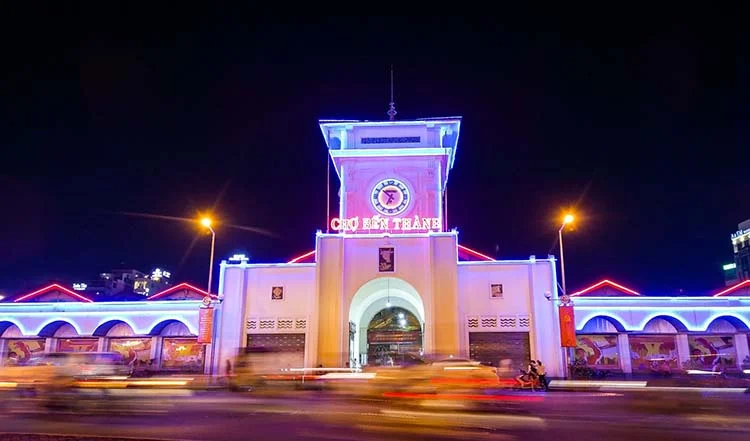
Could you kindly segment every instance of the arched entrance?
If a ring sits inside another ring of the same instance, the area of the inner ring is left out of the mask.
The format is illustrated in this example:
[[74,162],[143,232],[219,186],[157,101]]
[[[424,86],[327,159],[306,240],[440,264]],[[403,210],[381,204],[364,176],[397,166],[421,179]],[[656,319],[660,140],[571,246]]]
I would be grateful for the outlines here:
[[[349,363],[364,365],[376,363],[369,354],[370,337],[374,338],[372,343],[379,346],[387,345],[378,349],[381,360],[388,360],[387,355],[393,358],[394,364],[403,363],[406,353],[420,352],[424,350],[425,334],[425,308],[421,297],[414,287],[402,279],[390,277],[383,277],[369,281],[359,288],[352,299],[349,311]],[[397,354],[403,354],[394,358]]]

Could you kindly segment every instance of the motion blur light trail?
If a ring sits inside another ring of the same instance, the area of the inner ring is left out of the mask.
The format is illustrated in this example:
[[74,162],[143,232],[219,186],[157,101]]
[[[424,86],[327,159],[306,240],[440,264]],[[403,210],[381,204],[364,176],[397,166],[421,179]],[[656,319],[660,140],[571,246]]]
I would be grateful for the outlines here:
[[471,394],[440,394],[418,393],[394,392],[385,392],[382,397],[391,398],[400,398],[426,400],[459,400],[482,401],[507,401],[530,402],[537,402],[545,400],[542,396],[508,395],[493,395]]

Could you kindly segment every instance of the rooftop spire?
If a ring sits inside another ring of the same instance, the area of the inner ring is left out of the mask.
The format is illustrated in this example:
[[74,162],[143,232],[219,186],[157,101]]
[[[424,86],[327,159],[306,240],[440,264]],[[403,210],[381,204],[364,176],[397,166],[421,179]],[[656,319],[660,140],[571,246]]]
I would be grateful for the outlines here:
[[393,65],[391,65],[390,74],[390,98],[389,109],[387,113],[391,121],[395,120],[395,115],[396,117],[397,112],[395,108],[394,95],[394,88],[393,69]]

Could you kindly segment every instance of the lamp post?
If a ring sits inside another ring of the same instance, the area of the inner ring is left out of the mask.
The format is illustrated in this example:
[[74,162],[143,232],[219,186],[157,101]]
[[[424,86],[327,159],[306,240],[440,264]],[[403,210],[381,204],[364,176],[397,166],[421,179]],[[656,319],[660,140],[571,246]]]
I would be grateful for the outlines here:
[[214,258],[215,236],[216,238],[215,232],[212,227],[212,220],[206,216],[205,218],[201,219],[201,224],[210,231],[212,235],[210,256],[209,269],[207,291],[209,295],[211,292],[212,281],[213,263]]
[[563,242],[563,238],[562,234],[565,226],[573,222],[575,218],[572,214],[568,214],[564,216],[562,224],[558,232],[559,238],[561,270],[562,286],[563,295],[567,295],[566,285],[565,268],[564,259]]
[[[565,214],[562,224],[558,232],[560,251],[561,274],[562,282],[562,289],[563,295],[559,305],[562,306],[563,302],[567,303],[569,298],[567,294],[564,259],[563,240],[563,231],[566,225],[571,224],[575,219],[572,214]],[[568,368],[571,359],[572,359],[569,348],[565,348],[563,352],[563,360],[565,368],[565,377],[570,379],[571,373]]]

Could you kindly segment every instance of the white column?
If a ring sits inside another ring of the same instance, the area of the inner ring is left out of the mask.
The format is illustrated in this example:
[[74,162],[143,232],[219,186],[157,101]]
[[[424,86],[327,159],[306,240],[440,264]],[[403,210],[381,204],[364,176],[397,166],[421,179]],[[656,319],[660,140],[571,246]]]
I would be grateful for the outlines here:
[[741,367],[743,361],[750,353],[750,349],[748,343],[748,339],[747,334],[743,333],[739,333],[734,335],[734,340],[737,356],[736,366]]
[[620,359],[620,366],[624,374],[632,374],[632,360],[630,352],[629,337],[627,333],[619,333],[617,339],[619,359]]
[[678,334],[675,336],[676,340],[676,345],[678,352],[678,357],[679,367],[682,367],[683,364],[688,361],[690,356],[690,352],[687,334]]
[[7,351],[7,339],[4,339],[0,338],[0,366],[4,366],[7,355],[6,353]]
[[98,340],[98,344],[97,351],[100,352],[105,352],[109,349],[108,348],[109,339],[105,337],[99,337]]
[[[214,318],[213,352],[215,357],[210,362],[213,373],[218,374],[222,372],[222,367],[227,359],[234,361],[239,348],[246,347],[246,330],[248,291],[248,284],[253,282],[248,280],[251,275],[250,270],[244,266],[231,266],[222,264],[221,268],[222,274],[222,291],[223,298],[218,313]],[[218,312],[215,308],[214,313]]]
[[160,336],[155,336],[151,338],[151,354],[150,356],[153,361],[152,370],[161,370],[161,357],[163,338]]
[[57,338],[50,337],[45,339],[45,348],[44,352],[47,353],[55,352],[57,349]]

